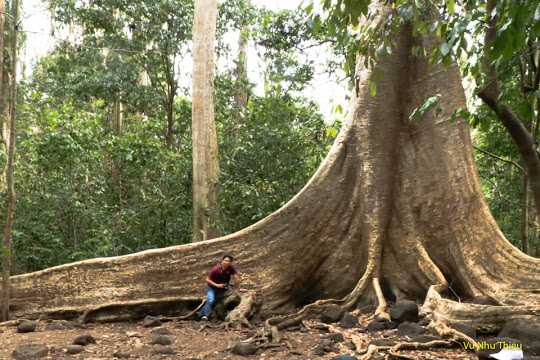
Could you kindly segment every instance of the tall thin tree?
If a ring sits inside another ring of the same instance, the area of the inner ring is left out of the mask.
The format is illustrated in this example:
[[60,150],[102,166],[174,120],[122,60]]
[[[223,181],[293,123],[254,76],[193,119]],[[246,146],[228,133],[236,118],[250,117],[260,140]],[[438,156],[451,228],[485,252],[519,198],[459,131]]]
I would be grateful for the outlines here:
[[193,205],[194,213],[193,242],[215,238],[220,235],[220,231],[216,226],[219,216],[218,196],[219,184],[219,163],[216,128],[214,118],[214,107],[213,94],[214,86],[215,48],[217,17],[217,0],[195,0],[193,35],[193,84],[192,117],[193,159]]
[[[8,208],[4,236],[4,247],[6,251],[11,251],[11,240],[13,217],[15,206],[15,196],[13,176],[13,170],[15,143],[15,128],[17,105],[17,79],[16,75],[17,67],[17,49],[18,27],[18,0],[14,0],[13,7],[13,39],[11,53],[12,51],[12,82],[11,107],[9,145],[7,173],[7,188],[9,199]],[[5,255],[3,263],[2,295],[1,308],[1,320],[6,321],[9,317],[9,287],[11,260],[9,256]]]

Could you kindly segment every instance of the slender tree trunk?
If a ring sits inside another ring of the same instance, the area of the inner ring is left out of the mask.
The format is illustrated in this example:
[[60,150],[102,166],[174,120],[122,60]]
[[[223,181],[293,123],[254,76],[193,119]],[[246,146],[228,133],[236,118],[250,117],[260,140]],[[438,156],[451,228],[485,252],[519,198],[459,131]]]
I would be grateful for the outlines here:
[[[247,76],[247,51],[248,39],[246,34],[247,26],[244,26],[240,32],[238,44],[238,54],[236,67],[234,73],[236,79],[237,85],[234,97],[234,102],[236,106],[246,108],[247,106],[248,98],[247,89],[245,83]],[[238,122],[240,118],[236,112],[235,117],[235,123],[239,123]],[[251,0],[247,0],[245,4],[249,7],[251,3]]]
[[[5,0],[0,0],[0,117],[2,129],[2,141],[1,146],[3,151],[7,150],[7,145],[9,141],[8,136],[8,130],[7,117],[4,116],[4,110],[7,103],[6,98],[8,97],[4,95],[4,91],[9,87],[5,87],[3,82],[4,80],[4,46],[5,12]],[[4,188],[6,182],[5,175],[7,168],[7,163],[5,170],[0,176],[0,191]]]
[[528,222],[529,216],[528,210],[529,204],[529,195],[528,191],[529,189],[527,176],[524,176],[523,181],[523,189],[521,209],[522,213],[521,218],[521,245],[522,250],[525,254],[529,254],[529,237],[528,230],[529,224],[528,226],[529,220]]
[[[12,49],[12,89],[9,146],[7,176],[7,189],[9,198],[7,215],[4,236],[4,247],[7,251],[11,251],[11,241],[13,218],[15,206],[15,196],[13,176],[13,170],[15,143],[15,129],[17,106],[17,81],[16,77],[17,71],[17,49],[18,27],[18,0],[15,0],[13,6],[13,21],[14,25]],[[9,318],[9,299],[10,293],[9,289],[10,281],[11,259],[9,256],[4,256],[3,267],[1,314],[2,321],[7,321]]]
[[122,121],[123,121],[122,116],[122,104],[119,98],[114,101],[113,110],[113,126],[114,132],[118,135],[116,136],[121,136],[122,134],[122,126],[123,128]]
[[171,84],[168,86],[167,117],[167,126],[166,145],[168,150],[170,150],[172,145],[173,137],[174,114],[173,114],[175,94],[175,89]]
[[220,232],[216,227],[219,217],[218,191],[219,187],[219,166],[217,138],[214,116],[213,92],[214,88],[214,70],[215,64],[214,60],[217,12],[217,0],[196,0],[193,33],[193,89],[192,116],[193,158],[193,207],[194,211],[193,242],[219,237]]

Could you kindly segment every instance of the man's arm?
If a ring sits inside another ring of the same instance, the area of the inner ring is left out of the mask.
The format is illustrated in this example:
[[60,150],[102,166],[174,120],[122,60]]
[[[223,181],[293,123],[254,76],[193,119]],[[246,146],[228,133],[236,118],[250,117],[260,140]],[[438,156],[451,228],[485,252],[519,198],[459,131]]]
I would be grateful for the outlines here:
[[240,292],[244,292],[248,290],[247,289],[243,289],[241,286],[241,282],[239,277],[238,274],[234,274],[233,276],[235,281],[235,283]]
[[218,284],[211,280],[210,277],[207,277],[206,279],[206,283],[211,286],[218,288],[224,288],[224,284]]

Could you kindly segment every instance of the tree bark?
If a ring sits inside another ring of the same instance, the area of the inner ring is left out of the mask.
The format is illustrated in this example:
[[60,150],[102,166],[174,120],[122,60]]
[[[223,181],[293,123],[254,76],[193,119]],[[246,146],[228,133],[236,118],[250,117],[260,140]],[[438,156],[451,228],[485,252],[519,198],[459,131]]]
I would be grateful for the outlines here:
[[[13,6],[13,20],[14,26],[12,48],[12,87],[11,108],[9,146],[7,172],[6,176],[7,180],[8,202],[8,206],[4,236],[4,249],[11,252],[11,241],[13,218],[15,206],[15,197],[13,173],[15,142],[15,130],[17,107],[17,49],[18,27],[18,0],[15,0]],[[1,321],[7,321],[10,316],[10,282],[11,260],[10,256],[4,255],[2,272],[3,276],[2,281],[1,312],[0,317]]]
[[219,237],[220,232],[216,225],[219,219],[218,191],[219,187],[219,166],[217,137],[214,119],[214,104],[213,100],[214,80],[214,59],[217,13],[217,0],[196,0],[193,33],[193,84],[192,120],[193,152],[193,207],[194,211],[193,242]]
[[[431,48],[438,39],[425,35],[413,38],[409,29],[404,28],[396,39],[392,57],[380,57],[373,69],[365,69],[361,58],[357,66],[358,90],[353,92],[348,116],[329,154],[308,184],[282,208],[254,225],[220,239],[148,251],[114,258],[89,260],[13,277],[13,312],[16,318],[79,318],[86,321],[107,321],[140,318],[150,312],[186,314],[204,298],[204,278],[225,252],[233,254],[245,288],[256,289],[262,298],[261,310],[291,312],[301,305],[324,299],[334,299],[350,309],[367,303],[384,304],[385,300],[409,299],[426,302],[422,311],[437,323],[468,322],[479,327],[499,328],[509,318],[537,318],[540,311],[540,260],[525,255],[506,240],[489,212],[476,172],[468,122],[460,118],[450,121],[454,109],[465,108],[465,98],[457,66],[429,65],[427,59],[411,56],[412,45]],[[429,94],[441,94],[439,116],[432,109],[411,123],[408,118]],[[464,299],[483,294],[492,296],[503,305],[498,307],[471,305],[451,299]],[[368,84],[375,70],[383,73],[376,96],[372,96]],[[275,321],[285,321],[281,326],[293,323],[295,319],[286,316]]]
[[114,101],[113,110],[113,129],[117,136],[121,136],[122,134],[122,104],[119,98]]

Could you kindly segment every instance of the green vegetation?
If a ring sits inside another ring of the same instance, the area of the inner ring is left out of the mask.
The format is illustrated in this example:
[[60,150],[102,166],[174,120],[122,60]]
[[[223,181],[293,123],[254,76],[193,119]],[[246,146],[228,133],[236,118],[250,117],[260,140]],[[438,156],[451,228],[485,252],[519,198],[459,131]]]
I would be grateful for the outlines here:
[[[507,105],[533,139],[534,150],[538,142],[540,58],[540,1],[452,1],[406,1],[386,2],[392,10],[379,28],[364,27],[360,19],[376,1],[309,2],[305,11],[275,11],[249,7],[242,1],[224,1],[218,11],[218,71],[215,81],[215,114],[219,144],[221,221],[217,224],[225,234],[237,231],[267,216],[292,198],[313,175],[336,137],[341,122],[326,123],[314,100],[301,95],[319,68],[331,73],[342,65],[353,89],[356,53],[367,55],[366,66],[379,56],[392,56],[393,36],[402,22],[409,24],[415,33],[427,33],[442,37],[435,48],[413,47],[414,56],[429,57],[432,64],[442,62],[448,65],[457,56],[470,96],[470,110],[453,110],[471,120],[479,174],[491,211],[508,239],[520,248],[523,240],[522,218],[527,225],[530,254],[540,256],[538,221],[535,215],[534,179],[528,182],[530,197],[523,194],[524,173],[520,170],[535,167],[534,161],[526,160],[498,110]],[[52,52],[38,61],[30,77],[19,83],[18,129],[15,172],[17,200],[12,247],[14,275],[82,259],[125,254],[192,241],[192,173],[190,77],[188,65],[194,2],[159,0],[144,2],[49,0],[58,26],[80,32],[78,46],[68,41],[59,43]],[[252,79],[235,81],[234,71],[237,61],[225,38],[242,30],[255,45],[265,66],[257,83]],[[322,58],[313,59],[304,49],[328,43],[332,49]],[[483,89],[495,83],[499,85],[494,107],[481,96]],[[234,104],[235,91],[247,89],[249,102],[245,108]],[[412,120],[439,102],[435,93],[415,113]],[[2,214],[7,209],[5,178],[1,178]],[[370,85],[373,95],[383,74],[376,74]],[[118,102],[122,104],[120,132],[116,120]],[[428,15],[435,6],[442,14],[436,21]],[[489,11],[501,15],[489,23]],[[0,159],[3,169],[7,154],[2,150]],[[526,203],[529,211],[523,214],[521,204]],[[10,47],[9,30],[4,47]],[[263,95],[254,90],[262,85]]]

